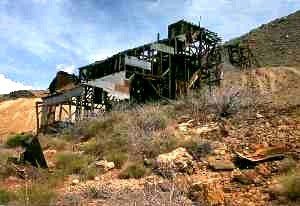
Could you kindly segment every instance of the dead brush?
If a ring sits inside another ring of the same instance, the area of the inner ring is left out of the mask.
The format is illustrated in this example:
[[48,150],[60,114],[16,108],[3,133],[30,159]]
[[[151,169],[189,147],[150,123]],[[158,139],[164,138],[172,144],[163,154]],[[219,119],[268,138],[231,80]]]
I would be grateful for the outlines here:
[[159,206],[163,205],[168,206],[184,206],[191,205],[191,201],[186,197],[185,193],[186,192],[181,189],[185,188],[181,185],[179,185],[173,180],[171,180],[167,182],[159,183],[158,182],[154,180],[153,182],[146,183],[144,187],[143,194],[144,198],[143,202],[145,206]]
[[86,189],[85,194],[88,198],[97,199],[103,199],[110,198],[112,196],[113,192],[111,188],[109,186],[105,185],[100,185],[98,186],[90,186]]
[[216,112],[219,117],[227,117],[235,113],[240,109],[241,99],[241,92],[239,89],[235,88],[221,88],[213,91],[211,98],[211,103],[214,107]]

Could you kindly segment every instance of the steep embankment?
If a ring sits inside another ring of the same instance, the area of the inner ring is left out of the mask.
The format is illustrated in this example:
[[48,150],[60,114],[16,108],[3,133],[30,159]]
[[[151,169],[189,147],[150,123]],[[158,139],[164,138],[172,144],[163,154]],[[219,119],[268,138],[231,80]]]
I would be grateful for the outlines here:
[[225,72],[225,76],[223,86],[228,88],[232,87],[245,89],[249,87],[255,88],[260,94],[265,95],[272,97],[270,101],[279,105],[284,105],[288,104],[291,105],[295,105],[300,103],[300,67],[282,67],[264,67],[255,69],[248,71],[242,72],[238,70],[230,70]]
[[277,19],[269,23],[263,25],[258,28],[251,31],[247,34],[232,40],[225,44],[233,44],[241,42],[248,42],[248,39],[251,43],[251,49],[260,66],[291,66],[300,65],[300,10],[290,15]]
[[35,103],[36,102],[40,100],[40,98],[19,98],[17,99],[0,102],[0,141],[3,141],[9,134],[13,133],[26,132],[34,130],[36,126],[36,122]]

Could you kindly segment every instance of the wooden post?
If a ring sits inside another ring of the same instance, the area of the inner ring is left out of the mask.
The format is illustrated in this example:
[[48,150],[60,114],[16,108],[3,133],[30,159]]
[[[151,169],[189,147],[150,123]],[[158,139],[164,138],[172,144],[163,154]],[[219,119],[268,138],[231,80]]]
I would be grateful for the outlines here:
[[36,102],[36,106],[35,104],[36,108],[36,125],[37,123],[36,127],[37,125],[36,129],[37,136],[39,133],[39,102]]
[[68,107],[68,113],[70,123],[72,120],[72,114],[71,107],[72,101],[70,101],[68,105],[69,109]]
[[59,121],[63,120],[62,119],[62,109],[63,105],[61,104],[60,103],[59,112]]

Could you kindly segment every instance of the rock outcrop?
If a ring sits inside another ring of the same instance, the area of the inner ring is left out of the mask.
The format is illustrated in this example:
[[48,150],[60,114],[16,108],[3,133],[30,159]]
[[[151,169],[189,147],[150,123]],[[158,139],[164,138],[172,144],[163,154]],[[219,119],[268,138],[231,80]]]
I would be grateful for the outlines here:
[[188,174],[192,173],[194,168],[193,164],[193,157],[189,154],[185,148],[180,147],[176,149],[169,153],[159,155],[156,160],[157,168],[158,170],[162,175],[171,176],[177,173],[188,173]]

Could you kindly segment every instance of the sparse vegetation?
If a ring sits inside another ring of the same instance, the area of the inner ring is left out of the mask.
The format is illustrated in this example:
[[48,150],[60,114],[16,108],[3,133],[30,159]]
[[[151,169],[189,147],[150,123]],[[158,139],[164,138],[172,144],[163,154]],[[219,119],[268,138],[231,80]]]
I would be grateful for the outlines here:
[[200,142],[195,138],[193,138],[189,140],[184,142],[183,145],[189,152],[191,154],[192,154],[195,159],[200,159],[201,157],[205,157],[211,153],[212,151],[212,147],[210,143],[208,142]]
[[300,173],[299,169],[294,171],[286,175],[281,178],[281,183],[283,186],[284,191],[283,192],[289,199],[294,200],[299,199],[300,197]]
[[212,104],[215,106],[216,112],[220,117],[227,117],[237,112],[240,106],[240,91],[232,88],[233,89],[219,89],[215,90],[215,92],[212,96]]
[[36,183],[30,184],[16,191],[15,195],[16,197],[16,201],[15,205],[20,206],[48,206],[53,205],[54,202],[56,197],[56,193],[54,191],[46,182],[43,183]]
[[137,163],[130,163],[123,169],[119,175],[119,177],[124,179],[133,178],[137,179],[142,177],[148,174],[149,174],[149,169],[146,168],[143,163],[139,162],[135,162]]
[[63,137],[65,136],[53,137],[49,136],[45,137],[46,136],[41,136],[39,139],[41,144],[43,147],[44,148],[50,149],[54,149],[59,151],[66,150],[71,148],[72,142],[71,140],[67,140]]
[[56,167],[61,170],[62,170],[63,174],[67,175],[70,174],[78,174],[83,175],[83,177],[91,178],[95,176],[96,172],[94,167],[90,166],[90,163],[94,160],[91,156],[72,152],[63,152],[58,154],[57,155],[57,160]]
[[13,194],[10,192],[4,189],[0,188],[0,204],[6,205],[12,198]]
[[19,147],[17,146],[22,146],[23,143],[27,140],[33,136],[30,134],[17,134],[15,135],[14,135],[8,138],[8,140],[6,142],[6,146],[10,148]]

